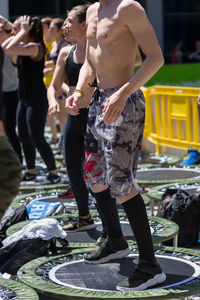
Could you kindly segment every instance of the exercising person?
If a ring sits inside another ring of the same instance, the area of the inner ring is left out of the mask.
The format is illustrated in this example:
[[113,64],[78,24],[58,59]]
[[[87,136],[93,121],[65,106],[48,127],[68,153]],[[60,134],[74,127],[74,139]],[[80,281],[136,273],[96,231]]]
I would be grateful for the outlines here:
[[2,74],[3,58],[4,54],[0,46],[0,175],[1,173],[0,180],[0,220],[13,199],[17,194],[19,186],[21,179],[21,164],[17,155],[13,150],[9,142],[4,130],[3,123],[3,115],[2,92]]
[[[137,243],[139,251],[139,260],[138,265],[128,279],[118,284],[116,288],[123,291],[141,290],[165,281],[166,276],[157,262],[154,254],[150,229],[144,202],[139,192],[139,188],[134,178],[142,142],[145,117],[145,103],[143,95],[139,88],[149,80],[163,64],[163,56],[153,29],[142,6],[136,1],[130,0],[101,0],[89,7],[87,14],[87,44],[85,61],[81,69],[78,82],[75,91],[66,101],[66,107],[68,112],[74,115],[79,114],[79,105],[84,106],[84,97],[90,88],[92,82],[97,78],[96,89],[90,106],[88,128],[97,139],[99,144],[97,150],[96,161],[94,156],[88,158],[87,164],[94,160],[93,167],[86,178],[88,187],[92,189],[94,195],[98,202],[105,217],[108,233],[108,237],[105,242],[98,250],[88,254],[85,258],[85,263],[97,264],[121,257],[121,252],[126,252],[128,246],[122,235],[114,239],[110,238],[111,234],[115,230],[110,217],[114,213],[109,205],[111,195],[117,198],[124,208]],[[133,73],[138,44],[146,57],[135,75]]]
[[48,107],[48,103],[46,95],[46,91],[43,80],[44,57],[45,53],[45,48],[43,40],[42,25],[38,17],[31,18],[28,16],[22,16],[18,21],[20,24],[20,30],[16,35],[9,38],[2,43],[2,47],[5,53],[11,55],[18,55],[17,64],[19,80],[19,97],[20,101],[18,107],[17,114],[17,118],[19,137],[22,143],[27,166],[27,170],[24,174],[22,180],[27,181],[34,180],[36,177],[35,162],[36,153],[35,148],[37,148],[48,169],[49,173],[47,176],[48,181],[53,184],[60,182],[60,178],[57,172],[54,157],[51,149],[44,137],[44,129]]

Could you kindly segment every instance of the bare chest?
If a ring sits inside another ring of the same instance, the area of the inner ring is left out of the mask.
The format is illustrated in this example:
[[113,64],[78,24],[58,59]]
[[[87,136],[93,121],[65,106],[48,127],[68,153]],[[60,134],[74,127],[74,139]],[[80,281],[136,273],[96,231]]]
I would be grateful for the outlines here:
[[117,40],[122,33],[123,33],[125,29],[122,24],[121,25],[119,21],[115,15],[111,17],[110,16],[100,17],[96,14],[95,17],[91,18],[91,20],[89,20],[87,31],[87,38],[90,44],[91,45],[96,46],[94,45],[104,46],[108,45],[112,42]]

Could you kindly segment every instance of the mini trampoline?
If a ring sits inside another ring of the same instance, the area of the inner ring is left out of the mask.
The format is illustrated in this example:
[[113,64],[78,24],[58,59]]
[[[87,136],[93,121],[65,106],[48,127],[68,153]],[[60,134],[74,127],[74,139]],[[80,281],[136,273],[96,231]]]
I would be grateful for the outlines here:
[[49,190],[56,189],[66,189],[66,188],[69,184],[69,179],[67,175],[59,174],[61,176],[61,180],[60,182],[56,184],[52,184],[50,183],[46,180],[46,176],[42,175],[43,176],[37,176],[37,178],[35,180],[31,181],[21,181],[19,189],[19,192],[24,194],[25,193]]
[[163,194],[166,190],[168,188],[173,189],[180,189],[184,190],[191,195],[194,194],[196,194],[198,189],[200,189],[200,182],[194,182],[189,183],[181,183],[169,184],[161,185],[154,187],[150,189],[149,188],[148,194],[151,199],[158,201],[160,201],[161,198]]
[[136,177],[136,181],[140,184],[149,186],[154,185],[162,184],[173,183],[179,182],[184,183],[190,182],[191,180],[195,181],[196,179],[196,182],[200,180],[200,169],[188,168],[180,168],[174,167],[164,168],[157,167],[153,168],[149,168],[139,169],[137,172]]
[[[40,191],[32,193],[24,194],[18,196],[14,198],[11,204],[12,208],[17,208],[24,204],[29,198],[32,198],[32,200],[36,200],[50,202],[59,202],[63,204],[65,209],[69,214],[72,210],[73,211],[77,213],[77,207],[76,202],[74,198],[61,199],[57,196],[59,192],[64,191],[60,189],[56,189],[57,185],[54,185],[54,189],[45,191]],[[94,202],[92,197],[89,197],[89,199],[88,203],[90,208],[94,209],[95,207]],[[147,195],[147,199],[150,201],[149,197]],[[65,183],[65,191],[67,187]],[[63,189],[63,184],[62,187]]]
[[39,298],[35,290],[34,290],[28,286],[21,283],[17,282],[13,280],[3,279],[1,277],[0,282],[0,299],[2,300],[6,300],[8,299],[13,300],[27,300],[29,299],[34,300],[38,300]]
[[169,155],[161,154],[150,153],[146,158],[145,160],[141,162],[139,160],[139,166],[141,165],[145,167],[145,165],[153,165],[157,164],[161,166],[164,166],[175,165],[179,163],[181,159],[177,156],[173,155]]
[[[161,243],[168,240],[174,238],[174,246],[177,243],[178,225],[172,221],[162,218],[149,216],[151,217],[148,217],[152,235],[153,243]],[[96,228],[91,230],[78,232],[67,232],[67,239],[69,243],[95,243],[100,236],[102,231],[102,225],[100,221],[99,222],[99,217],[95,218],[95,214],[93,214],[94,219],[97,226]],[[120,221],[122,228],[123,233],[126,239],[130,241],[130,243],[136,243],[129,224],[126,218],[124,213],[120,213]],[[8,228],[6,232],[7,237],[22,229],[26,225],[31,221],[24,221],[13,225]],[[68,215],[61,216],[54,216],[51,218],[56,218],[61,226],[65,225],[70,221],[72,221],[72,216]]]
[[[14,198],[11,205],[15,208],[19,207],[26,202],[27,199],[31,197],[34,200],[38,200],[50,202],[59,202],[63,203],[67,212],[70,212],[77,216],[77,206],[76,202],[74,198],[60,199],[57,197],[58,193],[62,190],[54,189],[56,190],[48,191],[44,191],[27,194],[20,195]],[[90,210],[91,209],[95,209],[94,197],[90,196],[89,197],[88,202]],[[144,198],[145,205],[149,205],[150,201],[150,197],[146,194],[142,194],[143,200]],[[122,209],[122,207],[118,202],[118,209]]]
[[186,297],[190,295],[194,295],[200,292],[200,255],[199,251],[182,249],[183,248],[159,247],[155,247],[156,257],[167,277],[165,281],[161,284],[153,287],[144,291],[122,292],[116,291],[116,284],[128,277],[133,271],[136,266],[138,259],[137,247],[132,246],[132,252],[128,257],[118,260],[114,260],[104,264],[96,265],[89,265],[84,263],[83,258],[85,253],[95,249],[88,244],[86,248],[70,248],[68,249],[68,253],[56,255],[49,257],[43,257],[32,261],[26,264],[19,270],[18,275],[20,281],[37,290],[40,295],[46,295],[60,299],[85,299],[90,300],[99,299],[143,299],[170,299],[180,297]]

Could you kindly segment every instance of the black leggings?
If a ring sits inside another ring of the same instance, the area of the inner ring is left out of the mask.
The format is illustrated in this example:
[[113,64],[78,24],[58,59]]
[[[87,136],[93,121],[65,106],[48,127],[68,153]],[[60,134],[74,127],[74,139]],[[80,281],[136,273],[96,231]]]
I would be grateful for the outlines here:
[[3,95],[4,113],[4,117],[3,121],[6,134],[14,150],[17,154],[22,164],[22,156],[20,143],[19,138],[16,132],[16,113],[19,100],[18,101],[17,89],[16,91],[8,92],[4,92]]
[[66,166],[72,189],[76,200],[79,213],[79,216],[85,216],[89,214],[88,201],[88,190],[85,183],[83,176],[84,152],[85,152],[84,143],[84,137],[86,129],[88,110],[89,109],[85,108],[80,110],[79,115],[76,116],[68,115],[68,117],[64,127],[64,138],[65,160]]
[[47,99],[41,98],[42,99],[37,99],[26,101],[20,101],[17,110],[17,121],[20,141],[22,142],[25,158],[27,166],[27,169],[35,169],[35,163],[36,153],[35,148],[37,148],[39,152],[49,171],[57,169],[56,168],[55,162],[54,158],[53,153],[49,145],[46,141],[44,137],[44,130],[48,108],[48,104]]

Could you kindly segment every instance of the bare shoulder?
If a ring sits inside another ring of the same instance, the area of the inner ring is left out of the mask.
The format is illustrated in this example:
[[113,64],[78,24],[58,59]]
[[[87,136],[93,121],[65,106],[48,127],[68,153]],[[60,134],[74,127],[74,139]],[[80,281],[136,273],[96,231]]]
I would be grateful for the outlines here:
[[73,46],[69,45],[65,45],[67,46],[62,47],[59,53],[59,59],[65,61],[70,52],[70,50],[71,50]]
[[99,6],[99,4],[100,3],[96,2],[95,3],[89,6],[87,10],[87,17],[94,13],[94,11],[96,11]]
[[119,12],[121,17],[126,19],[127,17],[132,19],[133,21],[138,19],[139,18],[143,16],[144,18],[146,15],[145,11],[144,9],[140,3],[136,1],[132,0],[122,0],[122,1],[119,6]]

